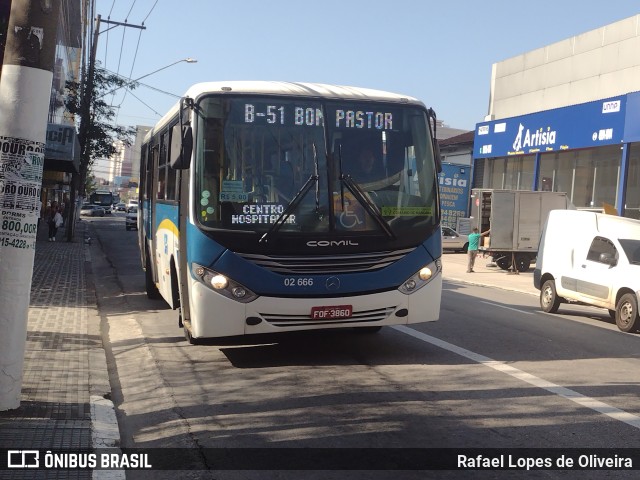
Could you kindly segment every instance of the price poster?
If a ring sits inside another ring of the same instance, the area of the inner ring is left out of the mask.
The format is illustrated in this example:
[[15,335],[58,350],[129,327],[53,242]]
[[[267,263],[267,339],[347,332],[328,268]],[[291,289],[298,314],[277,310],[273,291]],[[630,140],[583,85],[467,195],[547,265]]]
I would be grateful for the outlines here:
[[44,143],[16,138],[0,136],[0,247],[11,247],[19,249],[35,248],[35,244],[37,229],[37,221],[40,215],[42,175],[44,160]]

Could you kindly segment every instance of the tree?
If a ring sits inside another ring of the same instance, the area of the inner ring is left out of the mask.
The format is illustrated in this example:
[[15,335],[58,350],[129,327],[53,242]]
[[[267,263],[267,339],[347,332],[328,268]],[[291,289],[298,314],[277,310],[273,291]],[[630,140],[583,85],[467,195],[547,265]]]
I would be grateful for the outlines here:
[[[70,202],[70,218],[75,218],[76,191],[80,197],[85,197],[88,178],[91,166],[97,158],[108,158],[116,153],[115,141],[120,139],[126,146],[130,146],[135,135],[135,128],[115,125],[116,108],[108,104],[105,99],[109,94],[121,88],[134,89],[138,84],[118,75],[98,67],[93,70],[93,79],[88,75],[80,82],[66,81],[67,94],[65,101],[66,111],[81,118],[78,138],[81,150],[79,173],[73,175]],[[75,223],[71,221],[67,230],[67,240],[72,241]],[[83,111],[88,100],[89,114]]]

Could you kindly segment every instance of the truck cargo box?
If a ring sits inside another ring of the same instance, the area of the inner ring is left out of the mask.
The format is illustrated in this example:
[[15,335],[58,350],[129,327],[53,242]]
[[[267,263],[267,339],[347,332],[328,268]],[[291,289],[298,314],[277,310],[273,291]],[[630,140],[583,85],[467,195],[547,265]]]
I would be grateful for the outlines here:
[[530,262],[535,258],[542,230],[549,212],[555,209],[566,209],[571,206],[566,193],[558,192],[526,191],[483,189],[472,189],[472,225],[482,232],[490,229],[490,236],[486,238],[480,249],[492,253],[495,261],[501,268],[506,269],[510,268],[514,260],[518,271],[526,271],[529,267]]

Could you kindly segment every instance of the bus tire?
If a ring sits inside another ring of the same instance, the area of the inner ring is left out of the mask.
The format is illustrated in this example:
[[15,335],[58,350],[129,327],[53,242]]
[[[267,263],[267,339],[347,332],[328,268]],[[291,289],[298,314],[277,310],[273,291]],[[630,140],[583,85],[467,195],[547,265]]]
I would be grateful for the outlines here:
[[177,309],[175,308],[180,308],[180,293],[179,289],[177,272],[173,258],[171,261],[171,282],[172,308]]
[[145,284],[147,296],[150,299],[160,299],[161,297],[160,293],[154,281],[152,275],[151,264],[148,253],[146,257],[145,280]]
[[200,344],[199,340],[194,338],[186,325],[183,325],[183,330],[185,338],[190,345],[196,345]]

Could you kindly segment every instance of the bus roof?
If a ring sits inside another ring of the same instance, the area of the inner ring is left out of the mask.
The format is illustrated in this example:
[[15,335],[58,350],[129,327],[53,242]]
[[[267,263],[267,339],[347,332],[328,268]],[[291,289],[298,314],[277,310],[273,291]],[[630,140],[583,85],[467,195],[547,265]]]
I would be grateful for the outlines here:
[[[199,83],[191,86],[184,95],[196,100],[203,95],[215,93],[224,94],[299,96],[326,99],[341,99],[361,101],[375,101],[410,104],[418,106],[425,107],[424,103],[414,97],[380,90],[356,87],[314,83],[283,82],[275,81],[222,81]],[[179,107],[179,101],[158,122],[154,128],[147,133],[144,139],[145,143],[157,130],[162,128],[177,114]]]

